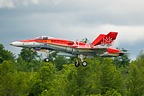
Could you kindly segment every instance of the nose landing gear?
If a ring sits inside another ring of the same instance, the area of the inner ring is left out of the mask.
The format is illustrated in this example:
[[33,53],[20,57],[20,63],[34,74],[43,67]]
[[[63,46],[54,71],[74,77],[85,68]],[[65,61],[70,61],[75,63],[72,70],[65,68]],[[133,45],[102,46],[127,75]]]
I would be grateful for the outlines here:
[[45,62],[49,62],[51,60],[49,58],[45,58],[44,60]]
[[45,62],[49,62],[51,59],[50,58],[50,54],[52,57],[52,53],[56,51],[51,51],[47,50],[43,52],[47,53],[46,54],[46,58],[44,60]]

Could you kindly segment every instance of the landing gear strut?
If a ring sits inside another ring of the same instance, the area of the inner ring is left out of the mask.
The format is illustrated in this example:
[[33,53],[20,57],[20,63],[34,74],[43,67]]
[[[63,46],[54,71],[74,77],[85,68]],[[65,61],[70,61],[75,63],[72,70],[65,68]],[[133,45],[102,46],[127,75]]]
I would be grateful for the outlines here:
[[[86,67],[87,66],[87,62],[85,61],[84,60],[86,56],[82,54],[78,55],[78,57],[75,63],[75,66],[78,67],[81,65],[79,64],[82,63],[82,66]],[[80,60],[79,61],[79,59],[80,59]],[[80,62],[80,61],[81,61],[82,62]]]
[[78,59],[77,59],[75,63],[75,66],[78,67],[80,66],[80,63]]
[[50,55],[52,56],[52,53],[56,51],[51,51],[47,50],[45,51],[46,55],[46,58],[44,60],[45,62],[49,62],[50,61],[50,57],[49,59]]

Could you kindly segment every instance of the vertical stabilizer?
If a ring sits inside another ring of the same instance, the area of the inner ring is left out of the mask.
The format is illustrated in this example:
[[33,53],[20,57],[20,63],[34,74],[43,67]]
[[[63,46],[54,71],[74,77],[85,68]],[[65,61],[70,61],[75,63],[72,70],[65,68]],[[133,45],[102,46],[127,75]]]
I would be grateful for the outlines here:
[[104,34],[100,34],[92,43],[93,46],[104,44],[102,45],[111,45],[114,40],[116,39],[118,32],[110,32],[106,35]]

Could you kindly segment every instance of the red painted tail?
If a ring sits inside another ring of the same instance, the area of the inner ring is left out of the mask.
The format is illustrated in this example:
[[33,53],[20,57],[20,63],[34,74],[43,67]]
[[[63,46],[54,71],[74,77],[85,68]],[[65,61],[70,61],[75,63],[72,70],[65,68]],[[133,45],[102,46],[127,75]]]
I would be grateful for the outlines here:
[[100,34],[92,43],[93,46],[100,45],[100,44],[107,45],[111,45],[114,40],[116,39],[118,32],[110,32],[106,35],[104,34]]

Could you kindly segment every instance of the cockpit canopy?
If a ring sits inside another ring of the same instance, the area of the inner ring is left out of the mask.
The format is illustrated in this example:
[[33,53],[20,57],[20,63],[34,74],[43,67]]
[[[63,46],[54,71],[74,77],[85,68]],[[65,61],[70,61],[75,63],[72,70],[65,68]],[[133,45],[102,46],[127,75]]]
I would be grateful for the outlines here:
[[40,37],[36,37],[35,39],[40,40],[48,40],[50,38],[47,36],[38,36]]

